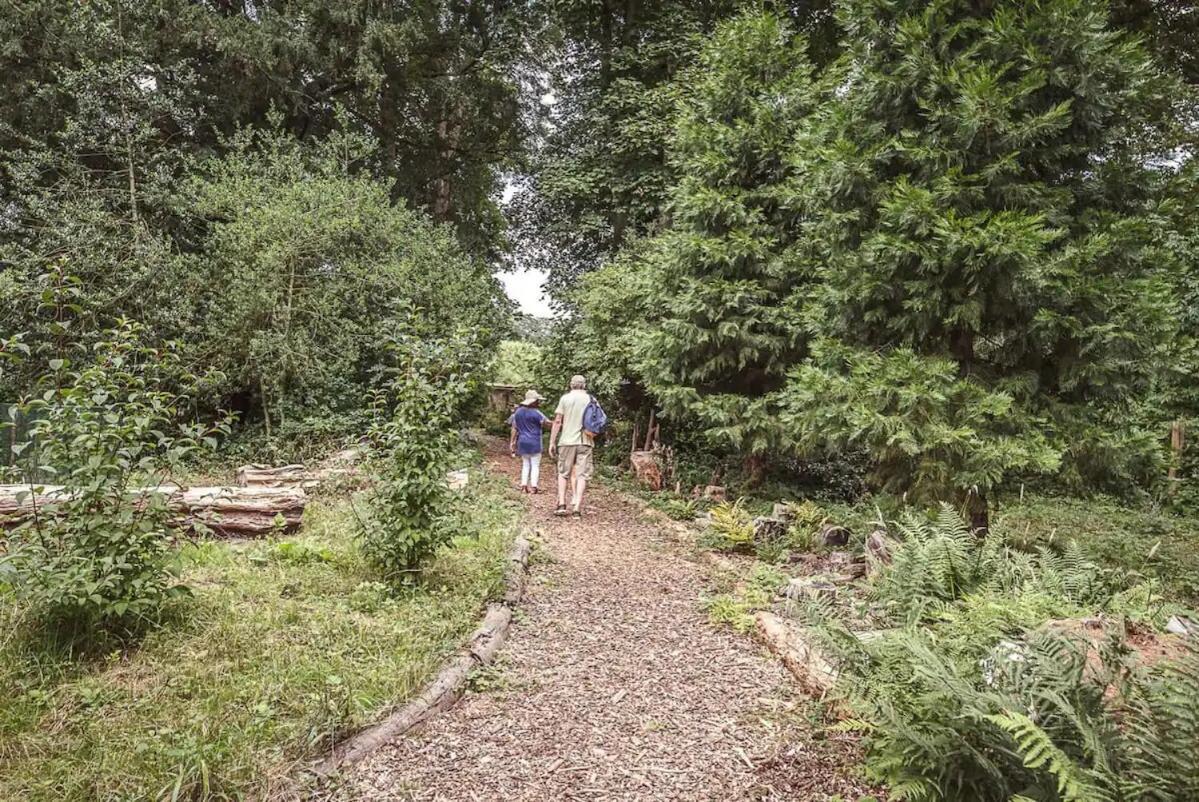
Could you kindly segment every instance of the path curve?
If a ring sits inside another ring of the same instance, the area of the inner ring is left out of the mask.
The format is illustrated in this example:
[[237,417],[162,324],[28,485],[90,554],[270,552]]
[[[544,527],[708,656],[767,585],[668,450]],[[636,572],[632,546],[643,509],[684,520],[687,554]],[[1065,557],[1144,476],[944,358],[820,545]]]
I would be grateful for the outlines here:
[[[529,520],[543,532],[548,559],[534,564],[529,590],[495,670],[478,692],[468,694],[455,708],[382,749],[350,771],[336,797],[342,800],[531,800],[722,800],[824,799],[833,792],[856,798],[857,785],[841,769],[846,751],[834,745],[796,744],[778,712],[795,707],[791,688],[782,668],[748,639],[710,625],[698,605],[706,583],[702,568],[685,558],[629,499],[600,485],[592,488],[582,520],[553,519],[551,493],[528,497]],[[515,480],[520,466],[489,444],[487,467]]]

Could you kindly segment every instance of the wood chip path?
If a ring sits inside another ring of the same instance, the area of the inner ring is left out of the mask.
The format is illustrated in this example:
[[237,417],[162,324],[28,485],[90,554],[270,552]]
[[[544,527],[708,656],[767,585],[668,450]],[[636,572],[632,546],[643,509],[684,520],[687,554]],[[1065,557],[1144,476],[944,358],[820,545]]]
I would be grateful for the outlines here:
[[[699,605],[707,583],[702,567],[691,561],[629,499],[599,484],[591,488],[582,520],[552,518],[553,493],[527,497],[529,522],[543,532],[545,556],[533,563],[530,587],[497,665],[474,682],[476,687],[453,709],[380,750],[348,772],[334,798],[341,800],[538,800],[807,800],[839,794],[851,800],[870,789],[854,775],[852,745],[818,737],[805,724],[797,698],[782,668],[749,639],[709,624]],[[490,446],[487,465],[515,481],[520,465]],[[554,478],[548,458],[542,487],[550,488]]]

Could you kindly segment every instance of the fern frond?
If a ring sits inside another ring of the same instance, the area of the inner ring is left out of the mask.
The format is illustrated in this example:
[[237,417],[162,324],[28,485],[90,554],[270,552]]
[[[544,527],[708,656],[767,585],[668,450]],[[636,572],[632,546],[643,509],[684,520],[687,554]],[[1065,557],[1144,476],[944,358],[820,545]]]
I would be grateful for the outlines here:
[[1111,799],[1110,795],[1090,782],[1084,769],[1059,748],[1042,728],[1028,716],[1014,711],[1006,711],[1002,713],[989,715],[985,718],[1004,731],[1012,738],[1026,767],[1035,771],[1046,771],[1056,779],[1057,789],[1064,802],[1101,802]]

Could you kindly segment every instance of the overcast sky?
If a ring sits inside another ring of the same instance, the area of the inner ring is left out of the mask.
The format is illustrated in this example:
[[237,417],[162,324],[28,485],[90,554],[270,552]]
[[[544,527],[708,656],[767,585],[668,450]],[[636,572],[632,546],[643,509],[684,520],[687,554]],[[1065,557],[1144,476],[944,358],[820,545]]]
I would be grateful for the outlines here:
[[546,277],[544,271],[520,268],[511,272],[500,272],[499,277],[509,296],[518,304],[521,312],[541,317],[552,317],[552,311],[542,290],[542,284]]

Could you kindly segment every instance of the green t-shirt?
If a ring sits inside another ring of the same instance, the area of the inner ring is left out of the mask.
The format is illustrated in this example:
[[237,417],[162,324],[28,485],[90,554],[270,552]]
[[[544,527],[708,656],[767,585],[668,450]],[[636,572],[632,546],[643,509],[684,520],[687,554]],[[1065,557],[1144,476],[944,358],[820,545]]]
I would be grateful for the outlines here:
[[561,397],[555,410],[555,416],[562,415],[563,420],[558,441],[558,446],[583,445],[592,445],[594,439],[583,430],[583,419],[585,410],[590,402],[590,394],[585,390],[576,389],[569,392]]

